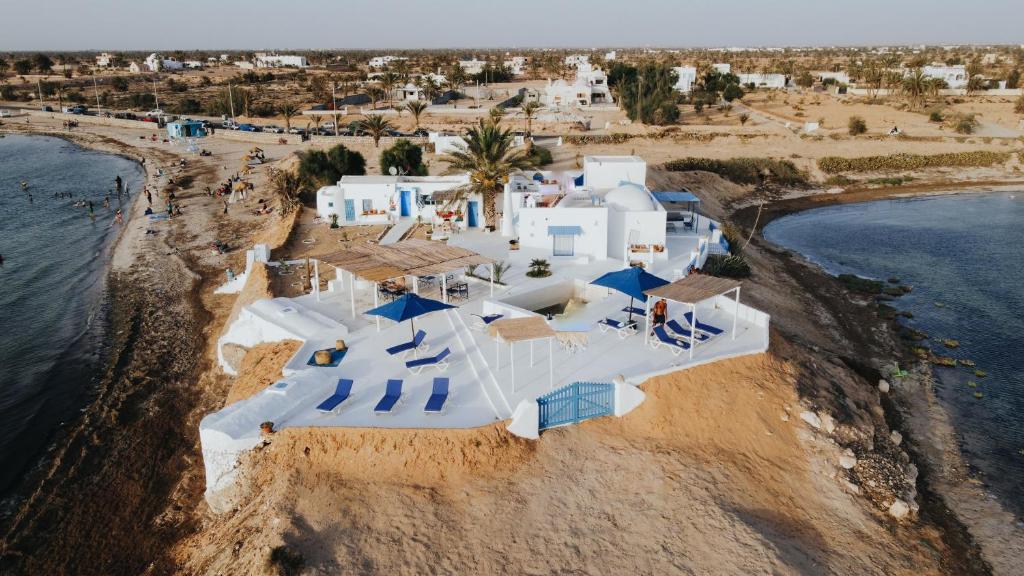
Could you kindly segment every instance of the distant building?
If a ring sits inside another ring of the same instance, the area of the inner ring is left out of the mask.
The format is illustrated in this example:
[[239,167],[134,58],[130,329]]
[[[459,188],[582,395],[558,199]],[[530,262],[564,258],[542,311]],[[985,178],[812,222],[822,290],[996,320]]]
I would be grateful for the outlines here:
[[725,63],[716,63],[711,66],[714,70],[722,74],[727,74],[731,73],[731,64]]
[[[929,65],[922,68],[924,75],[929,78],[944,81],[949,89],[960,89],[966,87],[969,78],[966,69],[965,65],[955,65],[951,66],[945,65]],[[904,75],[908,75],[912,72],[908,69]]]
[[589,55],[585,54],[576,54],[574,55],[570,55],[565,57],[564,61],[565,65],[571,68],[577,68],[581,65],[589,65]]
[[183,62],[184,67],[188,69],[201,69],[205,66],[204,62],[196,60],[187,60]]
[[605,61],[610,62],[615,61],[617,58],[617,51],[613,50],[608,52],[607,52],[604,57]]
[[475,58],[468,60],[459,60],[458,63],[459,67],[467,74],[472,75],[478,74],[482,72],[487,63],[487,62]]
[[114,58],[114,56],[107,52],[103,52],[95,57],[96,65],[98,67],[110,67]]
[[128,69],[130,73],[137,74],[142,72],[142,67],[135,61],[133,61],[129,64]]
[[237,67],[244,70],[251,70],[255,69],[255,65],[251,62],[247,61],[237,61],[233,63]]
[[838,72],[819,71],[811,73],[819,82],[831,79],[840,84],[850,84],[851,80],[847,72]]
[[306,57],[297,55],[280,55],[274,54],[256,53],[254,59],[254,63],[257,68],[277,68],[282,67],[305,68],[309,66]]
[[525,73],[529,63],[528,57],[520,56],[516,56],[504,61],[503,65],[510,70],[513,75],[518,76],[522,75]]
[[737,76],[741,86],[745,86],[752,85],[758,88],[775,89],[782,89],[786,88],[789,79],[783,74],[740,73]]
[[411,82],[393,89],[393,99],[400,102],[411,101],[416,101],[426,99],[423,90],[415,84]]
[[404,60],[408,58],[389,55],[370,58],[369,67],[372,68],[377,69],[386,67],[397,61]]
[[184,68],[184,64],[183,63],[172,58],[165,58],[155,53],[154,53],[149,56],[144,61],[146,68],[153,72],[160,71],[167,71],[180,70]]
[[607,83],[607,76],[601,69],[592,67],[589,63],[580,63],[577,68],[576,80],[571,84],[563,80],[549,81],[542,100],[545,105],[553,107],[571,106],[576,107],[587,107],[597,104],[610,104],[614,102]]
[[683,66],[681,67],[675,67],[674,70],[677,75],[677,81],[674,87],[676,91],[683,93],[687,93],[691,92],[694,83],[696,83],[697,75],[697,69],[693,66]]
[[169,138],[195,138],[208,136],[206,129],[200,121],[184,119],[168,123],[166,127]]

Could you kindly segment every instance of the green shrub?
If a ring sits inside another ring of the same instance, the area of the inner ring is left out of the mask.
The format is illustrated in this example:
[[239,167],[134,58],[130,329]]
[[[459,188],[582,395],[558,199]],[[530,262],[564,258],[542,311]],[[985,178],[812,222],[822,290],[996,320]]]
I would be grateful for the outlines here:
[[881,281],[864,278],[851,274],[840,274],[838,278],[848,289],[857,292],[872,294],[881,294],[884,286]]
[[930,122],[938,123],[942,123],[945,119],[941,111],[935,110],[930,113],[929,118]]
[[836,174],[844,172],[864,172],[894,170],[904,171],[938,167],[985,167],[1006,162],[1011,154],[1007,152],[973,151],[930,155],[907,154],[903,153],[884,156],[876,156],[849,158],[831,156],[823,157],[818,160],[819,169],[828,174]]
[[534,278],[547,277],[551,275],[550,264],[546,259],[533,259],[530,263],[526,276]]
[[531,147],[530,156],[535,162],[537,166],[543,166],[550,165],[553,161],[552,153],[549,149],[542,146],[535,146],[537,145]]
[[848,132],[851,136],[855,136],[863,134],[867,132],[867,126],[866,122],[862,117],[856,116],[850,116],[848,123]]
[[743,256],[735,255],[709,255],[702,269],[703,272],[714,276],[733,278],[748,278],[751,274],[751,270],[749,265],[746,261]]
[[856,180],[850,178],[843,175],[833,175],[826,179],[823,183],[827,186],[846,186],[851,185],[857,182]]
[[665,164],[665,169],[678,172],[689,171],[705,171],[717,174],[728,180],[742,184],[756,184],[760,183],[766,168],[770,173],[772,181],[779,184],[790,186],[806,186],[808,182],[807,175],[798,169],[795,164],[788,160],[779,160],[767,158],[735,158],[727,160],[718,160],[706,158],[690,157],[671,161]]

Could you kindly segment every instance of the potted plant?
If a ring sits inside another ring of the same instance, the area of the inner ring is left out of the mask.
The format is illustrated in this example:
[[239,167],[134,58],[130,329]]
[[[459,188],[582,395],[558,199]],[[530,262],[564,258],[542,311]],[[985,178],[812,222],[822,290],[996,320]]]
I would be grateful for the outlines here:
[[546,259],[532,259],[529,265],[529,269],[526,274],[528,277],[537,278],[547,277],[551,275],[550,264]]
[[339,227],[338,220],[338,214],[331,214],[330,219],[331,220],[330,227],[332,229],[336,229]]
[[519,243],[518,239],[513,239],[509,240],[509,249],[512,250],[518,250],[519,248]]

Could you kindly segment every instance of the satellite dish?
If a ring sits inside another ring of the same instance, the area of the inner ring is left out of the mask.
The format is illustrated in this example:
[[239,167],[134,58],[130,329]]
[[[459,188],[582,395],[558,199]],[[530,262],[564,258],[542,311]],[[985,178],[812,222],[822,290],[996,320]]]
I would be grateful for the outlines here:
[[389,167],[388,171],[390,175],[394,176],[398,174],[398,169],[394,166],[390,166],[392,167]]

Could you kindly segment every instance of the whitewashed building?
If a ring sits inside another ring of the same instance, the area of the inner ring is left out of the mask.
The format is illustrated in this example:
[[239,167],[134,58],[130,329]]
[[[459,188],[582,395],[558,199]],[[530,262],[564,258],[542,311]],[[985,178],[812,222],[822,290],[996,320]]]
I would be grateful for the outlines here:
[[675,86],[675,90],[681,93],[687,93],[691,92],[693,86],[696,82],[697,78],[697,69],[693,66],[682,66],[680,67],[675,67],[674,70],[677,75],[677,80]]
[[164,58],[156,53],[152,53],[146,58],[144,62],[147,69],[153,72],[162,71],[167,71],[180,70],[184,68],[184,64],[181,62],[173,58]]
[[282,67],[305,68],[309,66],[306,57],[298,55],[283,55],[260,53],[256,53],[254,59],[254,63],[257,68],[277,68]]
[[607,81],[607,75],[599,68],[595,68],[588,64],[581,64],[577,69],[576,80],[571,83],[561,79],[550,81],[545,88],[541,103],[551,107],[588,107],[594,105],[608,105],[614,103]]
[[585,54],[573,54],[565,57],[564,62],[565,65],[571,68],[577,68],[581,65],[589,65],[589,55]]
[[336,185],[321,187],[317,193],[317,215],[325,219],[336,217],[340,225],[359,225],[392,222],[402,218],[420,218],[429,223],[440,210],[450,210],[459,212],[461,220],[466,227],[475,228],[485,226],[480,198],[472,195],[459,205],[452,205],[447,197],[441,198],[440,194],[468,184],[468,174],[441,176],[344,176]]
[[369,67],[376,69],[384,68],[389,66],[393,63],[400,60],[406,60],[408,58],[389,55],[381,56],[374,57],[369,60]]
[[786,88],[788,81],[787,77],[783,74],[777,74],[771,73],[767,74],[757,73],[739,73],[737,76],[741,86],[745,86],[752,85],[758,88],[775,89],[782,89]]
[[423,91],[419,86],[411,82],[393,89],[392,98],[397,101],[402,102],[416,101],[426,99]]
[[482,72],[487,63],[486,61],[480,60],[475,58],[467,60],[459,60],[458,63],[459,67],[467,74],[474,75]]
[[510,70],[513,75],[518,76],[522,75],[526,72],[529,62],[529,58],[524,56],[515,56],[504,61],[503,65]]
[[96,65],[98,67],[109,67],[114,57],[111,53],[103,52],[95,57]]
[[128,72],[135,74],[141,73],[143,69],[136,61],[131,61],[128,67]]
[[617,58],[617,51],[613,50],[608,52],[604,55],[605,62],[611,62],[616,60]]
[[560,173],[542,171],[514,174],[506,186],[503,201],[502,234],[516,238],[523,249],[533,250],[556,260],[562,258],[591,260],[618,259],[628,262],[638,255],[641,259],[668,257],[665,249],[667,212],[646,187],[646,161],[636,156],[586,156],[583,170]]
[[731,64],[725,63],[716,63],[711,66],[714,70],[722,74],[727,74],[731,73]]
[[[934,64],[923,67],[922,71],[925,76],[929,78],[944,81],[950,89],[959,89],[966,88],[969,78],[965,65],[938,65]],[[904,75],[910,75],[913,71],[908,69]]]

